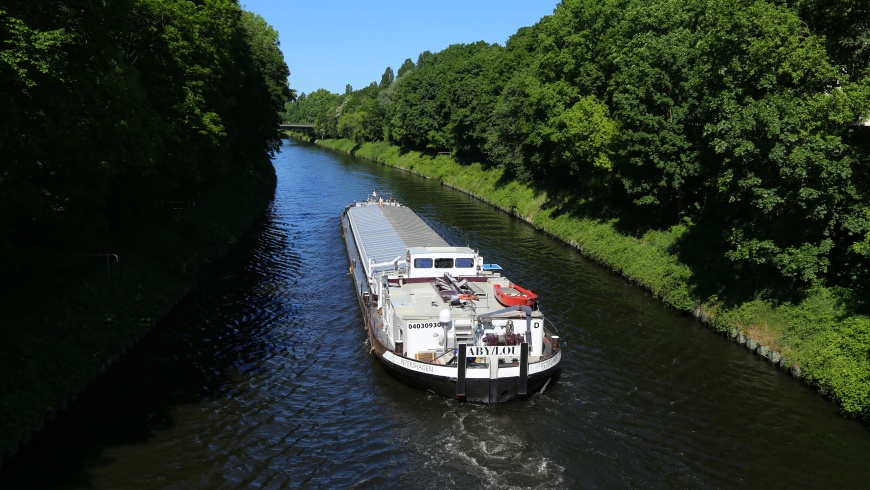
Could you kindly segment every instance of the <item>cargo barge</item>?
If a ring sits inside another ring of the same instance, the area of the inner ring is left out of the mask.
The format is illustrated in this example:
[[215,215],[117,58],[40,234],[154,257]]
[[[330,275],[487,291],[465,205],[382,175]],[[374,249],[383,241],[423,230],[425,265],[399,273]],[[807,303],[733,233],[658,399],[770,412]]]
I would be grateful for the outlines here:
[[[392,200],[370,199],[349,204],[342,214],[341,225],[349,260],[349,274],[352,278],[372,351],[390,373],[409,385],[434,394],[470,402],[493,404],[525,397],[543,391],[560,376],[562,354],[559,335],[538,307],[537,295],[510,282],[497,264],[487,264],[473,248],[451,246],[410,209]],[[509,292],[522,297],[510,298]]]

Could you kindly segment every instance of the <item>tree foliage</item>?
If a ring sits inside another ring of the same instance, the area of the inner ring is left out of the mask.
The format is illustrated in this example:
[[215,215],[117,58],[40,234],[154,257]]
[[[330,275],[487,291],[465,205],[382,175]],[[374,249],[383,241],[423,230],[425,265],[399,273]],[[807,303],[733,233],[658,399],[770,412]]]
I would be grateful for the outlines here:
[[395,78],[394,72],[391,67],[387,67],[384,72],[381,79],[380,83],[377,87],[381,89],[385,89],[389,87],[393,82]]
[[396,73],[396,77],[399,78],[405,74],[413,71],[416,67],[415,63],[409,58],[407,58],[400,67]]
[[0,95],[3,117],[0,146],[4,159],[0,171],[0,229],[6,238],[0,242],[0,270],[8,271],[39,264],[51,265],[56,257],[106,247],[119,220],[135,206],[178,197],[186,189],[221,177],[230,167],[272,154],[279,146],[278,112],[293,94],[286,84],[289,73],[279,47],[277,33],[262,18],[242,11],[236,0],[185,1],[181,0],[62,0],[54,2],[9,0],[0,9]]
[[320,124],[323,137],[346,137],[358,142],[383,139],[409,150],[452,153],[459,161],[475,161],[504,168],[511,176],[588,202],[595,200],[616,215],[647,228],[686,226],[684,250],[703,246],[701,269],[730,270],[745,286],[797,291],[823,284],[870,288],[870,217],[867,126],[870,116],[870,6],[859,0],[727,0],[713,4],[696,0],[562,0],[552,15],[516,32],[504,46],[483,44],[453,45],[437,53],[422,52],[414,64],[407,58],[394,81],[388,68],[379,86],[330,99],[309,100],[298,109],[328,102],[318,110],[333,122]]

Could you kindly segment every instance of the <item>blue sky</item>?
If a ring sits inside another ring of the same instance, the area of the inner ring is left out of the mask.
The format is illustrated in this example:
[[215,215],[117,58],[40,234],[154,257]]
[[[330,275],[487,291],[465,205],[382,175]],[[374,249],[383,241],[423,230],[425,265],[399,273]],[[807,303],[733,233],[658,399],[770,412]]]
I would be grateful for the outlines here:
[[396,72],[406,58],[416,62],[418,55],[425,51],[438,52],[453,44],[484,41],[503,45],[519,28],[535,24],[543,17],[552,13],[559,1],[554,0],[262,0],[239,0],[244,9],[258,14],[278,30],[281,47],[290,70],[290,87],[301,93],[310,93],[320,88],[342,94],[348,82],[356,90],[378,81],[388,66]]

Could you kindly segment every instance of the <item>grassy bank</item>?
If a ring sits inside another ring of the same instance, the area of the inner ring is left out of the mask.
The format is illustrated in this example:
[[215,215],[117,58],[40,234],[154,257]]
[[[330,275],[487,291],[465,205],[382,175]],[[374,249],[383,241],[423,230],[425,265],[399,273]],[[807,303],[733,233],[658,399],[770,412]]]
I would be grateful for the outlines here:
[[687,230],[682,224],[666,230],[648,230],[633,235],[621,231],[616,219],[602,218],[600,213],[589,211],[571,196],[554,196],[505,178],[500,168],[487,169],[478,164],[460,165],[447,155],[432,156],[414,152],[404,152],[386,143],[366,143],[359,146],[348,140],[319,140],[318,144],[363,158],[439,180],[444,184],[473,195],[526,221],[549,234],[574,246],[586,255],[648,290],[666,304],[680,311],[692,314],[719,331],[813,386],[840,405],[844,415],[870,420],[870,318],[850,311],[849,292],[818,288],[798,303],[777,303],[761,298],[746,300],[715,297],[700,297],[692,285],[693,270],[672,252],[678,240]]
[[42,428],[43,424],[96,380],[104,370],[144,334],[190,290],[195,288],[204,268],[225,255],[263,212],[274,191],[275,175],[270,163],[266,160],[257,166],[237,169],[220,181],[182,196],[160,196],[129,213],[113,233],[110,241],[100,241],[93,252],[118,256],[80,255],[64,258],[60,267],[48,275],[8,278],[14,287],[0,299],[4,318],[0,327],[0,435],[0,455],[4,460],[16,450],[18,443]]

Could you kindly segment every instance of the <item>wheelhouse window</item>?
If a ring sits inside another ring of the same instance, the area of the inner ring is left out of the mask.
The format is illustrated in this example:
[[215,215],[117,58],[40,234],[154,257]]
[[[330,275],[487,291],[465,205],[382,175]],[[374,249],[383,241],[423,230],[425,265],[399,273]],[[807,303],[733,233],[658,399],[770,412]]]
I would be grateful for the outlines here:
[[457,258],[455,264],[456,268],[471,268],[474,266],[473,259],[471,258]]
[[414,268],[433,268],[433,258],[414,258]]
[[453,258],[435,258],[434,262],[435,268],[450,269],[454,268],[454,262]]

